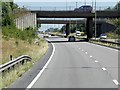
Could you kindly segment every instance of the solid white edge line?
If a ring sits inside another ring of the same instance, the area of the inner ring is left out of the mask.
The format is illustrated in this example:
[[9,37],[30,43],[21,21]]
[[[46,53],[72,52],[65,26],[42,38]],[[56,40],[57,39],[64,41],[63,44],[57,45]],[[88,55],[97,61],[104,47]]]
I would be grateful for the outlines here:
[[117,85],[119,85],[119,82],[118,81],[114,79],[113,82]]
[[103,71],[107,70],[107,69],[103,67],[102,70],[105,70]]
[[53,56],[55,51],[55,47],[53,43],[52,45],[53,47],[53,51],[49,59],[45,65],[42,69],[33,80],[29,85],[28,85],[26,90],[30,89],[35,83],[42,74],[47,66],[50,62]]

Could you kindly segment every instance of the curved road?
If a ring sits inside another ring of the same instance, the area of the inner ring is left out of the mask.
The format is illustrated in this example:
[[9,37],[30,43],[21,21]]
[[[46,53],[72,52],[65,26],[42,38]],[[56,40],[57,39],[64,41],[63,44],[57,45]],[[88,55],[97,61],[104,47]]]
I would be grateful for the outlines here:
[[117,88],[118,86],[117,87],[118,81],[117,83],[118,77],[118,51],[113,49],[97,45],[92,44],[85,42],[67,42],[67,39],[63,38],[55,37],[51,37],[47,39],[50,41],[51,41],[52,44],[54,44],[55,50],[53,57],[52,57],[50,62],[37,80],[32,86],[32,88]]

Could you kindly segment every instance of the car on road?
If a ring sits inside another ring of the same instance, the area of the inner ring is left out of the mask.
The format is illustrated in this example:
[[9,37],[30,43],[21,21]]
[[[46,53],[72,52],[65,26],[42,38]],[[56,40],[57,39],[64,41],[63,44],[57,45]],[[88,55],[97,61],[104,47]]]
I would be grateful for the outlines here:
[[68,41],[72,42],[76,41],[76,40],[75,36],[68,36]]
[[105,34],[101,34],[100,37],[100,39],[106,39],[107,37],[107,35]]
[[75,8],[74,11],[81,12],[92,12],[93,9],[92,6],[88,5],[85,5],[78,8]]
[[45,38],[49,38],[51,36],[48,34],[44,34],[43,37]]
[[81,35],[80,31],[76,31],[76,36],[80,36]]

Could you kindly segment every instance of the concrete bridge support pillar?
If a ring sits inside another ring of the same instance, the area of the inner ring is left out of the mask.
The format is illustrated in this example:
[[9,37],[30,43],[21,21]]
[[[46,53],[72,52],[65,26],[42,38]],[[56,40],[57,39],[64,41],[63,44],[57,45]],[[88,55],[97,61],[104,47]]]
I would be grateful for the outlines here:
[[92,31],[93,25],[93,18],[87,18],[86,25],[86,30],[87,36],[87,40],[88,42],[91,37],[92,39],[93,29]]
[[70,33],[70,31],[69,24],[66,24],[66,38]]

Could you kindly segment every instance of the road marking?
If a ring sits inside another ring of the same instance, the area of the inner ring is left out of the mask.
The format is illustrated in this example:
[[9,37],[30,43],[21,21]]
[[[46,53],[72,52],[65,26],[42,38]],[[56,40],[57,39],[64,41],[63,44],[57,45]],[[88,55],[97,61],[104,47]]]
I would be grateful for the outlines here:
[[84,53],[89,54],[87,52]]
[[113,81],[116,85],[120,85],[118,81],[114,79]]
[[99,63],[97,62],[99,61],[95,60],[96,63]]
[[93,56],[90,56],[91,59]]
[[107,70],[107,69],[103,67],[102,70],[105,70],[103,71]]
[[33,80],[29,85],[28,85],[26,90],[30,89],[35,83],[44,71],[46,67],[47,67],[51,60],[55,52],[55,48],[54,44],[52,44],[53,48],[53,51],[49,59],[45,65],[42,69]]

